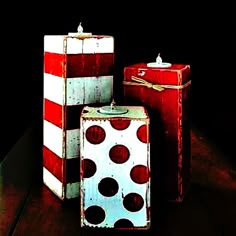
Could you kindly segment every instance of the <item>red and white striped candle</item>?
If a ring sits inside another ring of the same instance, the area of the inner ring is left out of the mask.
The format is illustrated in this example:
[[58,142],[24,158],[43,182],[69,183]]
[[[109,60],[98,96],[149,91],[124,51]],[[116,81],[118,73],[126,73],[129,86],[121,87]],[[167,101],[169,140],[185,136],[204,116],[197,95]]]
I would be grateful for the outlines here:
[[79,164],[80,142],[80,114],[85,104],[106,104],[111,102],[113,95],[113,77],[114,55],[114,38],[110,36],[88,35],[84,36],[82,34],[77,36],[63,35],[46,35],[44,38],[44,72],[43,125],[43,182],[61,199],[71,199],[79,196],[80,169]]
[[132,107],[126,106],[127,112],[123,114],[116,115],[110,114],[104,114],[98,111],[98,108],[90,107],[85,107],[82,112],[81,117],[81,168],[81,227],[91,228],[95,227],[102,228],[131,229],[148,229],[150,225],[150,174],[149,133],[149,117],[144,107]]

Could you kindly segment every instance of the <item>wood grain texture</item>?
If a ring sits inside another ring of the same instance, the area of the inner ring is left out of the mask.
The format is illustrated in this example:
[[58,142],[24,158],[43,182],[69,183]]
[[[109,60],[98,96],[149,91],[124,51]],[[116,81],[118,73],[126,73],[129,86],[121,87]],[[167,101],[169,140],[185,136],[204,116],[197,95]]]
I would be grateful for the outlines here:
[[[228,162],[225,161],[224,155],[214,143],[210,142],[203,134],[193,127],[191,132],[192,142],[192,177],[190,187],[184,200],[181,204],[171,203],[164,201],[157,195],[152,201],[152,224],[150,230],[146,231],[123,231],[99,229],[80,229],[80,206],[78,199],[68,202],[62,202],[47,188],[42,183],[40,172],[41,166],[39,160],[36,167],[33,160],[35,156],[36,160],[40,152],[38,133],[32,130],[32,133],[23,137],[16,146],[21,147],[12,151],[1,166],[1,190],[0,235],[3,236],[33,236],[51,235],[64,236],[76,236],[80,235],[85,236],[136,235],[145,236],[150,235],[166,236],[173,235],[178,236],[189,235],[194,236],[205,235],[209,236],[234,235],[236,230],[234,222],[234,217],[236,209],[235,196],[236,198],[236,173]],[[36,171],[33,179],[31,176],[33,170]],[[39,126],[36,130],[40,130]]]
[[37,144],[33,138],[32,139],[34,130],[30,125],[25,133],[19,140],[14,147],[8,154],[4,159],[0,166],[0,235],[3,236],[10,234],[13,231],[30,190],[31,184],[34,174],[35,167],[34,163],[36,163],[34,159],[37,155],[35,151],[35,148]]

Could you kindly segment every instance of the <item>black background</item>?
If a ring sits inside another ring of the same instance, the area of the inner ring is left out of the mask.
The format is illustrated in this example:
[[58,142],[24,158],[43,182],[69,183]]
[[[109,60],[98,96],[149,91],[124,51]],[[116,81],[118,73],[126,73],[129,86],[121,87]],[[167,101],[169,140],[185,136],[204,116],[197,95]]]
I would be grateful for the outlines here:
[[[214,141],[219,143],[227,154],[233,156],[235,128],[235,74],[233,73],[235,60],[235,47],[233,35],[235,28],[233,22],[232,2],[227,1],[209,2],[201,0],[197,1],[166,1],[136,1],[132,2],[126,1],[96,1],[56,1],[38,2],[34,1],[24,2],[9,2],[1,9],[4,14],[1,18],[1,55],[1,114],[2,140],[0,150],[2,155],[6,154],[10,148],[22,134],[24,130],[33,119],[37,119],[40,125],[42,117],[43,77],[43,35],[61,35],[77,31],[77,26],[81,20],[85,32],[91,32],[95,34],[103,34],[115,36],[115,94],[119,94],[121,87],[122,73],[125,66],[139,62],[152,62],[160,51],[163,61],[174,63],[185,63],[191,66],[192,91],[191,96],[191,116],[193,121],[208,135],[212,137]],[[231,157],[232,162],[236,161]]]

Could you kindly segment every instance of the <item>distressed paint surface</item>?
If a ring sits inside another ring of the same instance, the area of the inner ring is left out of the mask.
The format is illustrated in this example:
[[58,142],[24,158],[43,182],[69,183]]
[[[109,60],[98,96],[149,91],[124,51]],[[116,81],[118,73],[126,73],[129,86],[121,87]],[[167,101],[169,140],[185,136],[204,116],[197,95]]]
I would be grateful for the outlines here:
[[[166,89],[162,91],[158,91],[144,86],[124,85],[124,99],[127,105],[144,105],[148,110],[150,115],[151,129],[150,139],[152,152],[151,155],[156,158],[156,166],[153,167],[155,170],[154,178],[156,178],[157,189],[164,193],[168,200],[171,201],[181,202],[185,195],[190,182],[191,163],[190,141],[189,110],[189,96],[190,88],[189,86],[182,89]],[[135,76],[153,84],[170,85],[182,85],[189,81],[190,77],[190,66],[175,64],[168,68],[161,69],[153,68],[148,68],[145,63],[139,63],[124,68],[124,81],[131,81],[132,76]]]
[[50,149],[51,150],[57,155],[62,158],[64,158],[63,151],[63,145],[62,147],[63,139],[63,130],[50,122],[43,120],[43,145]]
[[[75,158],[64,159],[58,156],[53,152],[51,150],[44,146],[43,149],[43,154],[45,158],[43,160],[43,166],[53,175],[61,182],[63,182],[65,176],[68,183],[78,182],[80,179],[80,175],[78,175],[79,169],[79,158],[75,157]],[[67,170],[65,173],[62,167],[64,163],[65,164],[67,169]]]
[[75,129],[73,130],[67,130],[66,133],[66,158],[73,158],[78,157],[79,159],[80,153],[80,129]]
[[114,53],[105,54],[99,53],[101,54],[85,54],[87,55],[81,54],[61,54],[45,52],[44,55],[44,72],[50,74],[57,76],[66,78],[85,77],[101,76],[108,75],[112,75],[113,73],[114,57]]
[[81,54],[102,53],[113,53],[114,51],[114,41],[113,37],[109,36],[99,36],[95,35],[92,37],[87,38],[83,39],[78,39],[75,37],[64,35],[48,35],[44,36],[44,51],[49,52],[51,52],[61,54],[65,53],[65,49],[67,54]]
[[[76,129],[63,131],[64,130],[60,128],[49,122],[45,120],[43,122],[44,129],[43,130],[44,133],[43,138],[43,145],[51,150],[57,155],[62,158],[70,158],[79,157],[80,136],[80,129]],[[62,142],[63,144],[63,136],[65,131],[66,133],[66,153],[64,153],[63,147]]]
[[94,35],[87,38],[80,38],[63,35],[48,35],[44,37],[44,88],[43,111],[43,161],[45,170],[44,179],[45,184],[59,197],[63,200],[80,196],[79,195],[80,167],[79,168],[80,152],[80,117],[81,111],[86,104],[107,104],[111,102],[113,94],[113,77],[114,55],[114,38],[110,36],[100,36]]
[[[113,95],[113,76],[84,77],[72,78],[68,78],[65,83],[63,78],[49,74],[45,73],[44,76],[44,98],[61,105],[65,105],[65,101],[67,105],[89,104],[97,102],[100,103],[109,103]],[[67,90],[65,99],[64,95],[64,86],[66,86]]]
[[102,103],[108,103],[110,102],[112,97],[113,97],[113,76],[101,76],[97,77],[85,77],[69,79],[67,81],[67,105],[81,104]]
[[[129,107],[129,112],[120,116],[108,115],[103,115],[97,112],[97,108],[85,107],[81,117],[81,227],[88,227],[115,228],[125,228],[128,226],[133,229],[148,228],[150,221],[150,216],[147,209],[150,209],[150,176],[149,133],[149,119],[147,114],[142,107]],[[124,126],[119,125],[124,122]],[[115,123],[116,119],[120,122]],[[98,217],[94,218],[98,213]]]
[[64,105],[65,103],[64,90],[65,82],[64,78],[50,74],[46,73],[44,73],[44,98],[51,101],[56,103],[60,105]]
[[65,185],[61,182],[44,167],[43,168],[43,181],[45,185],[49,187],[49,189],[61,199],[64,200],[65,198],[65,194],[67,199],[75,198],[79,197],[79,191],[80,186],[79,182],[69,183]]

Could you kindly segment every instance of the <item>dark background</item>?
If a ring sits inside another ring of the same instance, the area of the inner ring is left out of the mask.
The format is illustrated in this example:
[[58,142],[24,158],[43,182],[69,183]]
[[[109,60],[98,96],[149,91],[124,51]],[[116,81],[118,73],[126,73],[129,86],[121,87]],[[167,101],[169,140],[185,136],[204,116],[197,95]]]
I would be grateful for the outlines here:
[[234,157],[235,123],[236,117],[234,97],[235,91],[235,75],[233,71],[235,63],[235,47],[233,35],[235,28],[232,9],[232,2],[224,1],[209,3],[203,0],[195,1],[181,1],[136,1],[132,2],[124,1],[108,1],[108,3],[88,1],[35,2],[31,1],[27,3],[22,2],[16,3],[8,2],[2,10],[5,15],[1,22],[2,27],[1,42],[2,55],[1,78],[1,134],[0,159],[7,153],[22,134],[31,121],[36,119],[41,126],[42,114],[43,80],[43,35],[66,34],[70,32],[76,32],[78,24],[81,20],[85,32],[91,32],[95,34],[103,34],[115,36],[115,93],[119,102],[119,93],[121,86],[123,67],[139,62],[153,62],[159,52],[165,62],[190,64],[191,68],[192,89],[191,96],[191,117],[193,122],[218,145],[225,151],[227,157],[234,165],[236,161]]

